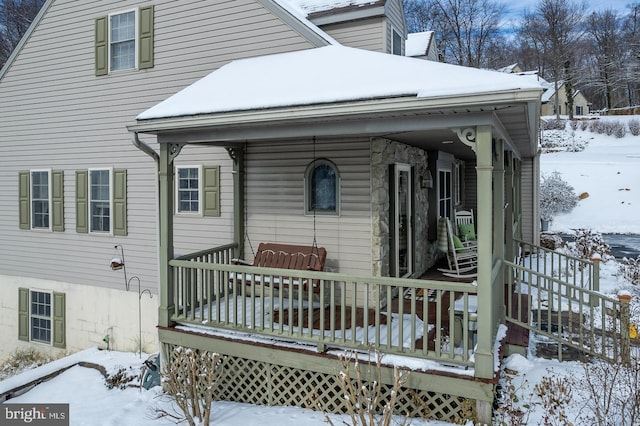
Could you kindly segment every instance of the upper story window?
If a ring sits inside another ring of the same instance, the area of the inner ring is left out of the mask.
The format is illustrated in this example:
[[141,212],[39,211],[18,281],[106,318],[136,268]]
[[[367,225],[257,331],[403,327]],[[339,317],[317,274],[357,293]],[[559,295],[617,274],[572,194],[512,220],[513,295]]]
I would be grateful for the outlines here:
[[90,232],[103,232],[110,233],[112,228],[111,221],[111,200],[112,196],[111,185],[111,169],[95,169],[89,171],[89,200]]
[[305,176],[305,212],[309,213],[337,215],[339,211],[340,176],[337,167],[330,160],[321,159],[313,162],[308,166]]
[[178,166],[176,169],[176,211],[179,213],[201,213],[200,206],[201,206],[200,197],[200,186],[202,168],[198,166]]
[[64,173],[60,170],[41,169],[19,172],[19,221],[20,229],[29,230],[45,230],[57,232],[64,232]]
[[154,6],[146,6],[138,9],[115,13],[95,19],[95,74],[99,76],[106,75],[110,72],[131,69],[145,69],[154,67]]
[[51,173],[48,169],[41,171],[31,171],[31,227],[35,229],[50,229],[50,212],[51,208],[50,177]]
[[395,55],[402,55],[402,36],[395,29],[393,30],[392,31],[392,49],[391,53]]
[[136,67],[136,11],[130,11],[122,13],[109,16],[110,38],[109,42],[110,48],[110,71],[126,69],[131,69]]

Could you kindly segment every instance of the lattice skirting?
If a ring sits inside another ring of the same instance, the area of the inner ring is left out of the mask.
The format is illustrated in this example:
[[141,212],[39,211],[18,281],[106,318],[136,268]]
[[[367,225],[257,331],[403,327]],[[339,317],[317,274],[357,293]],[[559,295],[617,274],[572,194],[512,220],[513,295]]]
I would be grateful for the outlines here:
[[[272,406],[296,406],[318,410],[318,401],[324,412],[342,414],[347,413],[339,381],[334,374],[317,372],[234,356],[221,355],[218,366],[222,372],[214,395],[223,396],[222,400]],[[396,402],[396,414],[454,422],[458,422],[475,411],[475,401],[462,397],[435,392],[406,388],[402,388]],[[378,412],[381,413],[390,396],[392,384],[382,386],[382,397]],[[174,346],[165,344],[165,354],[174,354]],[[336,370],[340,368],[339,361],[336,361]]]

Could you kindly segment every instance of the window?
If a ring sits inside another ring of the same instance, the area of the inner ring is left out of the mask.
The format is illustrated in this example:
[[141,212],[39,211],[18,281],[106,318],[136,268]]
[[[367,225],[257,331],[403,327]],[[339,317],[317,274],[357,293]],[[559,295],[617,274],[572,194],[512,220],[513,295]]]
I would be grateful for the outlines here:
[[451,186],[452,174],[450,170],[438,170],[438,216],[441,217],[452,218],[452,201]]
[[397,55],[402,55],[402,38],[400,34],[395,30],[392,30],[392,54]]
[[63,191],[64,171],[40,170],[19,172],[19,213],[20,229],[31,230],[44,230],[60,232],[64,231]]
[[111,170],[107,169],[104,170],[90,170],[89,175],[89,180],[90,196],[89,200],[90,232],[111,232]]
[[305,176],[305,212],[319,214],[339,214],[339,175],[337,167],[329,160],[321,159],[313,162],[308,166]]
[[463,176],[463,169],[461,161],[456,160],[453,164],[453,179],[452,183],[453,187],[453,197],[454,205],[458,206],[462,205],[462,185],[464,177]]
[[146,69],[154,67],[154,54],[153,50],[154,40],[154,6],[147,6],[139,9],[116,13],[95,19],[95,74],[99,76],[106,75],[113,71],[132,69]]
[[50,343],[52,331],[51,328],[51,293],[36,291],[30,291],[30,340],[33,341],[45,343]]
[[123,236],[127,236],[127,175],[126,170],[105,168],[76,171],[76,232],[81,233],[102,233]]
[[176,166],[176,174],[175,178],[176,194],[175,212],[179,214],[199,214],[203,216],[217,217],[221,215],[220,200],[220,170],[219,166],[199,166]]
[[21,340],[49,344],[60,348],[64,348],[66,344],[65,305],[65,294],[56,292],[19,288],[19,316],[18,320],[19,338]]
[[50,179],[50,171],[31,171],[31,224],[32,228],[40,228],[49,229],[50,195],[50,187],[49,183]]
[[201,167],[177,167],[176,172],[176,191],[177,213],[200,213],[200,192],[199,183],[201,179]]
[[575,114],[578,115],[584,115],[583,107],[581,106],[576,106],[575,109]]
[[109,16],[109,23],[110,71],[118,70],[135,68],[136,62],[136,18],[136,11],[128,12]]

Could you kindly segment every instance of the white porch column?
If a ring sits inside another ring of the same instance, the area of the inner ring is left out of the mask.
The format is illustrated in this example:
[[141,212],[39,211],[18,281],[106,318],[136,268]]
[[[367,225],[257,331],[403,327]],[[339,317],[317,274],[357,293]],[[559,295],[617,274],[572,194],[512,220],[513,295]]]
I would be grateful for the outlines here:
[[500,262],[496,263],[497,260],[505,258],[505,187],[504,152],[504,142],[501,138],[494,142],[493,193],[493,265],[497,265],[501,270],[495,275],[497,280],[493,283],[494,289],[493,306],[495,324],[504,323],[505,310],[504,303],[504,292],[505,282],[503,278],[504,265]]
[[494,290],[492,284],[493,244],[494,240],[493,233],[493,155],[492,130],[490,126],[477,126],[476,131],[476,140],[475,147],[477,162],[476,166],[477,174],[477,195],[478,201],[477,210],[478,270],[477,280],[478,286],[478,341],[475,356],[475,376],[481,378],[494,378],[494,338],[496,327],[494,308]]

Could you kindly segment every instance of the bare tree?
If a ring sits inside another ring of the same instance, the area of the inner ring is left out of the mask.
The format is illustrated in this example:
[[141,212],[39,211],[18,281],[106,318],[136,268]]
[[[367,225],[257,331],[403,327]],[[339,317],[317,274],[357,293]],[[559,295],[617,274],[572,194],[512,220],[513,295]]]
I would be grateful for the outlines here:
[[38,13],[45,0],[0,0],[0,68],[3,66],[31,24],[33,20]]
[[623,23],[622,30],[625,48],[627,55],[624,64],[624,68],[626,76],[627,86],[627,93],[629,106],[640,104],[640,3],[635,3],[627,6],[629,10]]
[[489,55],[494,47],[500,44],[501,34],[499,24],[505,12],[505,8],[503,4],[489,0],[404,0],[405,13],[410,31],[418,31],[431,30],[435,31],[436,37],[446,62],[475,67],[487,67],[491,61]]
[[[530,39],[535,47],[544,58],[544,62],[549,64],[549,72],[541,71],[544,77],[548,78],[548,73],[554,81],[556,112],[556,117],[559,118],[560,112],[560,106],[558,102],[558,89],[560,85],[559,80],[564,77],[569,79],[569,91],[567,95],[570,104],[573,93],[571,88],[574,72],[571,64],[574,60],[574,51],[577,47],[584,34],[583,25],[583,20],[586,9],[585,3],[576,3],[569,0],[541,0],[533,12],[525,12],[522,33],[524,37]],[[571,119],[573,111],[568,111]]]

